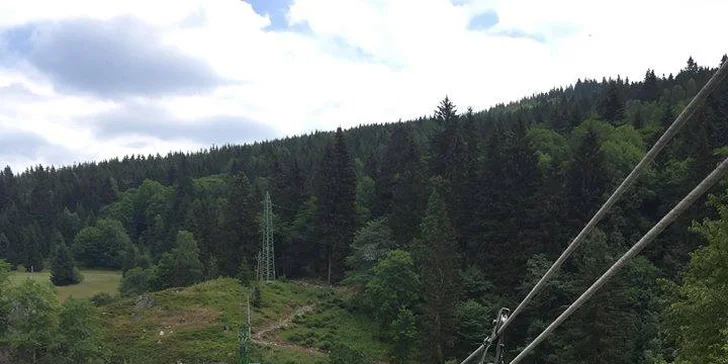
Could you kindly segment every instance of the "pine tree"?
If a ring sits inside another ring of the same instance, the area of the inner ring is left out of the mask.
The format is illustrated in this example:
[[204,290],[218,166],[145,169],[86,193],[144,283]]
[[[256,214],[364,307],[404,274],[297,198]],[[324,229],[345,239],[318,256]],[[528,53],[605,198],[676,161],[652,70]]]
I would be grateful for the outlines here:
[[162,253],[168,251],[172,248],[171,244],[173,243],[178,231],[183,230],[188,230],[190,226],[192,208],[192,202],[194,194],[194,188],[189,163],[185,155],[181,155],[173,167],[170,172],[170,178],[174,186],[174,192],[171,201],[171,207],[168,211],[168,215],[166,221],[167,233],[166,244],[162,249]]
[[418,243],[416,256],[422,271],[421,275],[424,297],[422,336],[425,342],[422,354],[429,361],[442,364],[454,345],[454,337],[456,326],[456,304],[459,295],[458,268],[458,259],[454,231],[449,219],[444,201],[439,192],[434,191],[429,198],[426,213],[421,225],[420,241]]
[[37,223],[35,230],[36,235],[33,244],[38,251],[31,253],[36,261],[35,265],[40,267],[43,264],[38,264],[38,260],[48,255],[51,251],[51,246],[50,241],[52,238],[51,233],[56,227],[55,221],[57,214],[56,207],[57,199],[53,192],[52,177],[49,173],[49,170],[39,166],[37,172],[34,185],[30,193],[29,210],[33,212],[33,221]]
[[546,197],[540,193],[543,182],[542,175],[538,167],[538,159],[529,144],[525,127],[522,121],[512,130],[497,129],[490,138],[487,148],[487,158],[481,173],[479,204],[474,213],[479,225],[479,246],[471,246],[468,251],[474,262],[482,265],[497,288],[505,292],[519,282],[523,272],[521,268],[533,253],[540,250],[546,234],[541,222],[546,216],[544,202]]
[[205,266],[205,276],[213,279],[218,271],[217,260],[221,254],[215,254],[215,247],[219,248],[220,242],[222,238],[220,233],[222,226],[222,215],[218,201],[208,197],[201,199],[195,200],[192,206],[192,224],[194,228],[194,233],[200,245],[200,259]]
[[69,250],[62,239],[57,241],[51,269],[51,282],[56,286],[65,286],[79,283],[81,281],[81,277],[76,267],[71,254]]
[[674,122],[675,118],[675,114],[673,105],[671,103],[667,103],[663,112],[662,116],[660,120],[660,124],[665,128],[667,128]]
[[[657,277],[657,269],[643,257],[637,257],[577,311],[564,326],[561,337],[556,339],[557,346],[562,348],[560,362],[606,364],[628,364],[640,361],[647,343],[644,337],[645,333],[654,332],[656,323],[655,318],[640,314],[655,310],[655,302],[656,287],[653,282]],[[574,257],[574,270],[573,282],[562,287],[572,290],[569,294],[572,300],[580,294],[612,264],[625,248],[616,234],[609,238],[597,228],[588,238]]]
[[432,146],[431,170],[433,175],[439,175],[450,181],[460,177],[467,159],[465,142],[460,131],[460,122],[455,106],[449,98],[445,97],[435,111],[435,117],[443,130],[437,135],[433,137]]
[[642,87],[642,95],[641,100],[649,102],[658,100],[660,92],[657,78],[655,74],[654,70],[648,69],[645,76]]
[[357,215],[356,210],[356,176],[342,129],[338,127],[334,143],[327,146],[317,178],[317,197],[318,206],[316,218],[317,233],[324,244],[326,261],[326,276],[329,283],[343,278],[344,265],[343,260],[348,254],[349,245],[352,239],[356,226]]
[[615,124],[624,118],[625,108],[625,104],[622,96],[621,87],[616,81],[610,81],[604,97],[599,106],[599,115],[606,121]]
[[567,190],[569,205],[571,209],[571,220],[575,231],[589,220],[604,200],[604,194],[607,192],[609,181],[604,163],[604,156],[600,149],[598,136],[594,130],[589,130],[582,141],[575,154],[572,163],[567,172]]
[[378,178],[375,182],[376,201],[374,211],[374,217],[386,217],[393,232],[396,243],[401,247],[407,246],[416,233],[424,206],[425,201],[422,165],[411,127],[405,124],[396,124],[386,148],[385,155]]
[[456,207],[453,211],[453,223],[456,229],[461,247],[460,252],[464,254],[463,265],[468,265],[474,256],[468,250],[477,240],[477,236],[479,231],[476,217],[480,208],[478,201],[479,188],[478,159],[480,154],[478,136],[478,132],[474,116],[471,109],[469,109],[462,130],[466,146],[465,151],[465,158],[462,168],[462,172],[460,176],[456,181],[452,181],[453,188],[456,192],[454,198],[457,203]]
[[692,76],[696,75],[698,73],[699,69],[698,65],[697,64],[691,56],[688,60],[687,63],[685,70],[687,72]]
[[252,261],[259,247],[259,226],[256,220],[256,214],[259,204],[254,203],[248,178],[242,173],[232,178],[228,200],[223,215],[223,237],[220,245],[212,248],[219,266],[219,273],[233,278],[236,274],[243,256],[247,261]]

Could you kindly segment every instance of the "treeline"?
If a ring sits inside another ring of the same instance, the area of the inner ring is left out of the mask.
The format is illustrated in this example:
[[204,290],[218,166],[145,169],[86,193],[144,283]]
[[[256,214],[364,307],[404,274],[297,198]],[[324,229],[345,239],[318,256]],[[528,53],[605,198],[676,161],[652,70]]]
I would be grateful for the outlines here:
[[[461,111],[446,97],[432,115],[411,122],[363,126],[334,133],[317,133],[249,145],[216,147],[195,153],[129,157],[56,169],[38,166],[16,176],[8,167],[0,175],[0,256],[12,264],[40,270],[59,245],[67,245],[75,260],[85,267],[124,269],[128,295],[220,276],[250,276],[260,244],[260,216],[264,193],[269,190],[273,199],[277,268],[280,276],[315,278],[354,285],[361,292],[359,309],[380,321],[382,335],[393,340],[399,361],[439,362],[464,356],[482,341],[498,308],[515,305],[712,74],[713,69],[698,66],[691,58],[679,74],[659,77],[650,69],[640,83],[624,79],[580,80],[574,85],[480,112]],[[678,282],[693,250],[707,241],[687,228],[691,221],[716,216],[715,209],[700,203],[675,224],[646,253],[603,290],[528,361],[536,363],[651,363],[679,358],[679,339],[667,334],[662,314],[676,294],[657,287],[657,279]],[[728,83],[724,83],[602,224],[509,332],[510,352],[537,334],[602,271],[713,168],[728,141]],[[165,267],[182,258],[194,273],[192,281],[177,282]]]

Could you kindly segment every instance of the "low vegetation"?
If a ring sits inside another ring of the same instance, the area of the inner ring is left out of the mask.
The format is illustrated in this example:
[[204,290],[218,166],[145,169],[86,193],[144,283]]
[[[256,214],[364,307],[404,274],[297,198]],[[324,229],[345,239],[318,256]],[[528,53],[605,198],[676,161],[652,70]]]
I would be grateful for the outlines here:
[[[237,361],[239,329],[245,321],[249,288],[241,286],[236,279],[224,278],[205,282],[185,288],[173,288],[121,300],[101,307],[101,316],[105,323],[103,331],[104,342],[114,343],[113,362],[147,363],[176,362],[232,363]],[[352,296],[345,291],[298,282],[272,282],[260,284],[261,308],[251,308],[254,342],[251,349],[251,358],[262,363],[326,363],[328,353],[338,343],[362,352],[371,360],[385,360],[388,346],[377,339],[375,326],[363,315],[350,311],[348,306]],[[266,330],[291,316],[296,310],[307,305],[315,305],[315,310],[293,319],[288,327],[269,331],[261,338],[256,338],[256,331]],[[306,338],[297,341],[296,336]]]
[[[121,272],[116,271],[96,270],[81,270],[80,273],[83,277],[83,281],[77,284],[55,287],[55,291],[57,296],[60,301],[65,301],[68,297],[81,298],[90,298],[99,293],[103,292],[113,296],[118,295],[118,290],[122,276]],[[44,284],[51,285],[51,273],[47,271],[33,273],[27,272],[12,272],[9,277],[11,284],[18,284],[29,279]]]

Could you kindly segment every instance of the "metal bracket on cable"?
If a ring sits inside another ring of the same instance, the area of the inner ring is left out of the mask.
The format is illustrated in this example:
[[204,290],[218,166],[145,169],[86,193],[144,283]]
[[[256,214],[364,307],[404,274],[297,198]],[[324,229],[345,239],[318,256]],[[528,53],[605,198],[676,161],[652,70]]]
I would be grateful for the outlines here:
[[483,345],[484,347],[483,354],[478,364],[484,364],[490,347],[495,343],[495,348],[494,361],[487,364],[504,364],[503,356],[504,348],[504,339],[502,334],[498,336],[498,333],[503,325],[507,320],[510,314],[510,310],[507,308],[501,308],[498,313],[496,318],[493,321],[494,326],[492,332],[484,341]]

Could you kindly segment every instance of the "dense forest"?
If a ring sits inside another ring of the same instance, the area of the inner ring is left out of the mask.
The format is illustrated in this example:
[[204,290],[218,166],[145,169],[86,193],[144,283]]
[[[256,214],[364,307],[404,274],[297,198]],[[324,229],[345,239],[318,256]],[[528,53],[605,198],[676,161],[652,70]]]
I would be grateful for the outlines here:
[[[441,363],[465,357],[482,342],[499,307],[514,307],[715,71],[690,60],[676,75],[659,75],[648,69],[643,80],[616,79],[578,80],[575,84],[482,111],[462,110],[446,96],[430,115],[415,120],[303,135],[253,144],[217,146],[198,152],[124,158],[62,167],[35,166],[19,174],[6,167],[0,174],[0,255],[12,268],[53,269],[54,284],[70,284],[80,279],[74,266],[124,270],[121,294],[130,295],[189,284],[221,276],[252,279],[261,242],[262,201],[267,191],[272,198],[277,275],[291,279],[309,279],[350,286],[359,293],[356,308],[380,323],[380,334],[394,344],[393,362]],[[528,363],[718,363],[728,361],[728,262],[724,259],[728,232],[728,195],[724,184],[712,190],[713,197],[697,203],[527,359]],[[728,150],[728,82],[724,82],[692,119],[515,323],[507,329],[507,357],[512,357],[715,167]],[[67,309],[85,309],[72,301]]]

